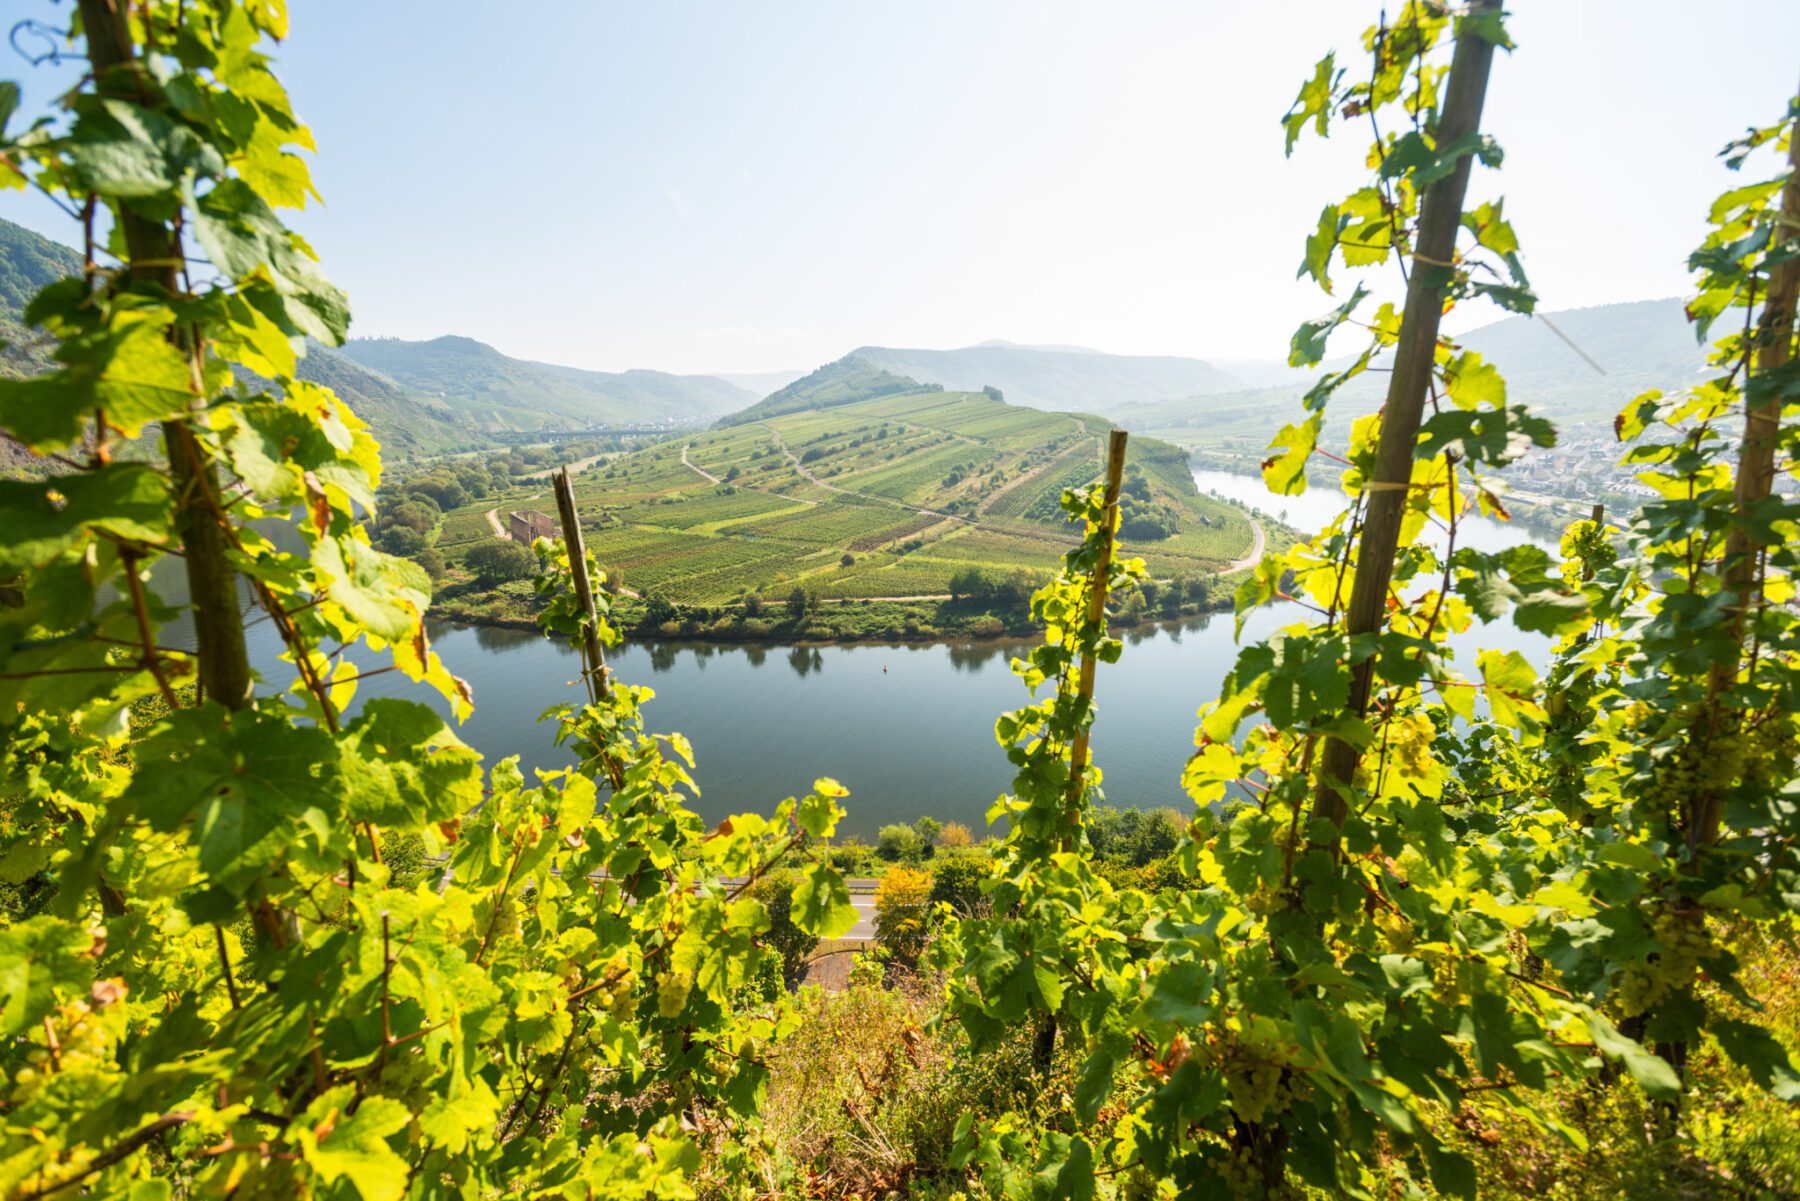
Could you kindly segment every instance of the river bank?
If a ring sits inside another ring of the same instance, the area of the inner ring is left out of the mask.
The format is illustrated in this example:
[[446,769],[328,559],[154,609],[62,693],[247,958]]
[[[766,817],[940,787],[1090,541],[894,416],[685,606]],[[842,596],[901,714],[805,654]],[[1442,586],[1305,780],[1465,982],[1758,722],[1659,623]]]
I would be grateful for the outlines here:
[[[676,607],[676,615],[652,622],[648,604],[639,598],[614,597],[613,622],[632,639],[785,646],[880,644],[893,645],[1015,640],[1038,637],[1040,630],[1024,606],[1002,607],[961,600],[851,600],[814,605],[797,617],[782,603],[765,603],[754,616],[741,607]],[[1171,584],[1152,584],[1148,592],[1128,596],[1111,625],[1118,631],[1153,628],[1164,623],[1230,611],[1238,573],[1184,584],[1178,595]],[[433,599],[433,619],[458,626],[536,632],[536,599],[528,582],[520,581],[487,592],[454,594]]]

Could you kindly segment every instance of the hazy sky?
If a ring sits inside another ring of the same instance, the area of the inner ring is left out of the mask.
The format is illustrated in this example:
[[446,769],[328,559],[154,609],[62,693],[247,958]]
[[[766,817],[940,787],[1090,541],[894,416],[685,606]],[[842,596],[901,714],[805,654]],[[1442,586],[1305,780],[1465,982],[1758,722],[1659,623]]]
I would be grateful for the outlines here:
[[[1330,304],[1293,274],[1322,203],[1359,185],[1364,137],[1305,143],[1286,161],[1278,121],[1314,61],[1333,46],[1349,56],[1380,6],[1372,0],[1185,2],[630,3],[298,0],[280,60],[298,110],[320,141],[314,172],[327,202],[293,218],[353,300],[356,335],[472,335],[518,356],[604,369],[646,366],[679,371],[809,369],[860,344],[949,347],[995,338],[1231,359],[1280,357],[1293,324]],[[1800,78],[1800,3],[1788,0],[1517,0],[1512,29],[1520,50],[1496,62],[1486,124],[1508,151],[1504,172],[1478,175],[1475,195],[1504,194],[1542,301],[1550,309],[1677,294],[1708,202],[1727,179],[1713,154],[1747,125],[1773,119]],[[67,240],[61,215],[12,192],[0,197],[0,214]],[[8,53],[0,77],[26,77],[28,110],[51,90]],[[26,0],[18,12],[56,22],[68,5]]]

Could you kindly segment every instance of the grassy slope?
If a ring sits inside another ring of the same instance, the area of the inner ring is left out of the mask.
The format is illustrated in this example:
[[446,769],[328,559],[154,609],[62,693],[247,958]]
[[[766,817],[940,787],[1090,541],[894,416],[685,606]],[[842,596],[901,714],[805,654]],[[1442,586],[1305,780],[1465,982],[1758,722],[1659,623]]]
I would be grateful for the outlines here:
[[723,417],[716,423],[721,427],[757,422],[785,414],[826,409],[880,396],[921,390],[921,385],[913,379],[877,368],[853,354],[828,364],[772,393],[753,405]]
[[432,397],[483,428],[510,430],[581,428],[603,425],[708,420],[752,402],[756,394],[711,376],[679,376],[644,370],[604,373],[514,359],[485,344],[466,337],[443,337],[419,343],[386,338],[352,340],[341,353]]
[[[951,575],[971,567],[999,576],[1017,569],[1047,573],[1074,541],[1055,506],[1062,488],[1095,480],[1106,423],[1098,418],[1038,411],[995,401],[981,394],[913,391],[774,416],[667,441],[582,473],[575,485],[596,555],[631,589],[688,604],[717,605],[750,590],[777,598],[799,584],[830,600],[931,596],[947,592]],[[1139,438],[1130,462],[1149,484],[1155,503],[1179,515],[1179,533],[1164,540],[1126,545],[1160,577],[1211,575],[1248,551],[1253,535],[1244,513],[1197,494],[1179,448]],[[451,557],[478,541],[491,499],[449,516],[439,546]],[[544,504],[522,494],[502,507]]]

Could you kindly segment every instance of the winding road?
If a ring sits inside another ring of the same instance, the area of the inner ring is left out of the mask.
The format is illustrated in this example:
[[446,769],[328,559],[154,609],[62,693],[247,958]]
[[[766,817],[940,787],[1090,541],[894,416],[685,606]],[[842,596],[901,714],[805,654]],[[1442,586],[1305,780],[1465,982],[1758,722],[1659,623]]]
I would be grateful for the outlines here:
[[1252,517],[1250,519],[1254,536],[1252,546],[1248,556],[1228,564],[1226,571],[1235,571],[1254,567],[1264,555],[1266,544],[1265,532],[1259,521]]

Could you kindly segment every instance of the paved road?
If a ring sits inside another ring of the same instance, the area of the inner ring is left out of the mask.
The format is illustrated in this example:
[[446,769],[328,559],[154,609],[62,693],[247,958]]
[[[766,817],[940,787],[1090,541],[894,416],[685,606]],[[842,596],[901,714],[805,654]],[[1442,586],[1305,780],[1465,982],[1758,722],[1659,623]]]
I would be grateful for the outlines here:
[[1251,516],[1254,537],[1252,547],[1249,555],[1228,565],[1227,571],[1241,570],[1255,566],[1264,555],[1266,540],[1264,529],[1259,521]]

